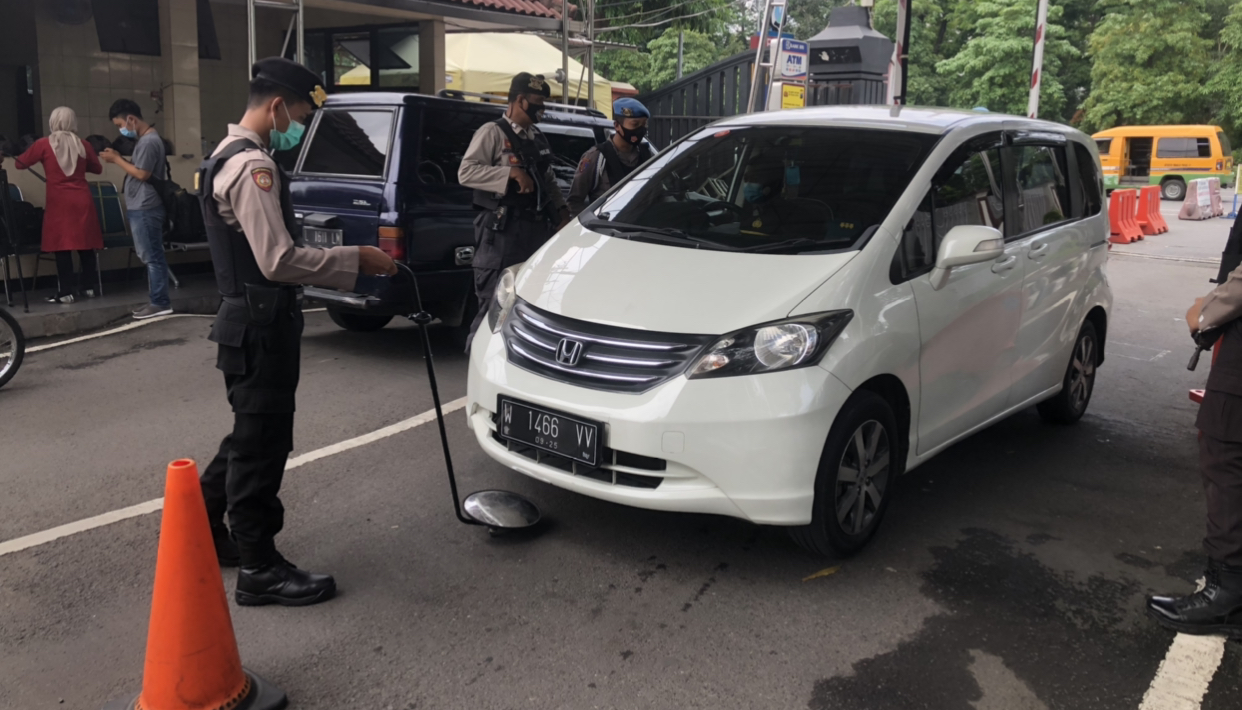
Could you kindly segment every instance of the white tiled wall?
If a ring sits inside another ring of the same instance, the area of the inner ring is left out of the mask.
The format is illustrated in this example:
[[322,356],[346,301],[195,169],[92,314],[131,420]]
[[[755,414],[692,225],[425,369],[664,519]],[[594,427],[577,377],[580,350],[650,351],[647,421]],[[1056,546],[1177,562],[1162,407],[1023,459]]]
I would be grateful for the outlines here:
[[47,131],[47,120],[52,110],[59,106],[69,106],[77,113],[80,135],[101,134],[113,139],[118,134],[107,115],[111,103],[118,98],[129,98],[137,102],[147,120],[160,127],[157,104],[149,95],[160,87],[162,78],[162,58],[155,57],[101,52],[93,19],[80,25],[64,25],[50,16],[49,3],[40,3],[40,12],[36,24],[38,48],[38,81],[43,133]]

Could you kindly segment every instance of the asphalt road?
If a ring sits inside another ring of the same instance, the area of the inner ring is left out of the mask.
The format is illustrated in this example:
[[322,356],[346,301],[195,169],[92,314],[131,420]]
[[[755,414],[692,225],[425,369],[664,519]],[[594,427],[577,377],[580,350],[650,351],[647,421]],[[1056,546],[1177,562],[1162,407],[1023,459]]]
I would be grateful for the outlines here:
[[[1184,369],[1190,350],[1181,315],[1214,273],[1207,265],[1127,256],[1108,264],[1117,302],[1092,406],[1082,423],[1066,428],[1045,425],[1033,411],[1022,413],[952,448],[905,478],[879,537],[859,556],[838,563],[807,556],[780,530],[723,518],[641,511],[573,495],[509,472],[478,452],[459,412],[450,417],[449,434],[465,489],[505,486],[537,500],[550,522],[539,537],[496,538],[458,523],[452,513],[434,423],[299,466],[285,478],[286,529],[278,544],[300,566],[334,573],[343,593],[328,604],[300,609],[232,607],[243,662],[287,690],[295,708],[437,709],[450,708],[748,708],[998,710],[1137,708],[1173,638],[1141,615],[1144,593],[1189,589],[1201,568],[1202,495],[1196,471],[1194,408],[1186,393],[1206,376]],[[0,396],[0,542],[159,498],[167,462],[182,456],[208,461],[230,422],[204,318],[186,317],[34,354]],[[0,556],[0,709],[93,708],[139,689],[160,515],[145,514]],[[416,332],[404,323],[373,334],[345,333],[318,313],[308,314],[295,456],[422,414],[431,407]],[[1242,646],[1230,643],[1201,707],[1233,710],[1242,696]],[[464,395],[464,361],[438,333],[435,343],[445,400]],[[836,573],[806,579],[839,563]]]

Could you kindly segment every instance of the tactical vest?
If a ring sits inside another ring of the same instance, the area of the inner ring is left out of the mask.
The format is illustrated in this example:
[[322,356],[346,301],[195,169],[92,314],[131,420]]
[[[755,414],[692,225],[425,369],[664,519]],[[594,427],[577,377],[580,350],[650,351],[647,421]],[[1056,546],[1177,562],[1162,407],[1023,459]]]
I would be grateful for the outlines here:
[[653,156],[649,147],[646,143],[641,143],[635,147],[639,154],[639,158],[632,168],[623,162],[612,140],[611,139],[597,145],[604,163],[604,167],[609,179],[609,185],[615,185]]
[[501,206],[510,206],[515,208],[542,211],[550,202],[550,197],[544,194],[544,178],[552,163],[552,150],[545,136],[537,129],[532,127],[533,138],[524,138],[515,132],[505,116],[495,122],[503,132],[513,152],[513,158],[516,162],[508,167],[522,167],[535,183],[535,192],[520,195],[518,183],[514,179],[509,180],[503,197],[497,198],[495,194],[489,191],[476,189],[474,193],[474,205],[480,209],[494,210]]
[[[225,297],[245,296],[245,285],[280,286],[265,277],[259,267],[250,244],[243,232],[228,226],[220,216],[213,192],[213,182],[218,173],[229,160],[243,151],[262,148],[249,139],[242,138],[232,142],[217,154],[205,160],[201,165],[197,179],[201,209],[219,291]],[[301,246],[300,229],[295,217],[286,173],[277,165],[280,188],[280,201],[283,220],[296,246]]]

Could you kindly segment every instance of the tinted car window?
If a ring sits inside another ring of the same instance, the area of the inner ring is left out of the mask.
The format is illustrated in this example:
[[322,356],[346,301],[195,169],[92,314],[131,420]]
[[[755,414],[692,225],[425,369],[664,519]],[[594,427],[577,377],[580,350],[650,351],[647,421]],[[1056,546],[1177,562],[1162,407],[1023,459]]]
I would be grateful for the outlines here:
[[421,182],[430,186],[449,186],[458,188],[454,192],[469,191],[458,184],[458,169],[476,131],[484,124],[499,117],[495,114],[478,111],[457,111],[429,107],[424,110],[421,146],[418,163],[417,174]]
[[956,225],[979,225],[993,227],[1004,233],[1004,207],[1000,153],[997,148],[984,150],[967,149],[956,153],[948,159],[935,178],[929,198],[923,201],[903,234],[901,257],[905,277],[909,278],[929,270],[933,266],[943,237]]
[[855,249],[869,229],[884,220],[926,156],[936,136],[883,130],[784,126],[780,127],[709,128],[675,146],[637,173],[597,211],[600,218],[618,223],[678,230],[691,237],[693,246],[785,253]]
[[1211,157],[1212,153],[1210,138],[1160,138],[1157,147],[1157,158],[1188,158]]
[[1100,212],[1102,205],[1102,187],[1100,169],[1094,157],[1086,146],[1078,143],[1073,143],[1079,175],[1079,179],[1074,182],[1076,190],[1081,197],[1079,202],[1082,206],[1081,211],[1075,213],[1074,217],[1087,217],[1096,215]]
[[354,109],[330,109],[323,110],[305,154],[300,172],[309,173],[371,177],[382,177],[391,138],[394,112],[390,110]]
[[1018,220],[1020,233],[1025,234],[1065,220],[1069,216],[1068,173],[1064,146],[1021,145],[1014,148],[1017,170],[1018,192]]
[[1227,158],[1232,156],[1231,145],[1226,135],[1222,132],[1218,131],[1216,135],[1221,147],[1223,157]]
[[570,187],[579,162],[584,153],[595,146],[597,142],[594,131],[588,128],[573,126],[559,126],[555,124],[543,124],[541,128],[549,143],[553,153],[553,171],[562,190],[567,191]]

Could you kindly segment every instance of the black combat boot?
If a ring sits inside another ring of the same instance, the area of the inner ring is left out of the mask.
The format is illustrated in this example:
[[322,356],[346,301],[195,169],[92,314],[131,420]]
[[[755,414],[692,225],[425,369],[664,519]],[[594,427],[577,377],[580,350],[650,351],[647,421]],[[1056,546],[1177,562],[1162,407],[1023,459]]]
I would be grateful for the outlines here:
[[1242,637],[1242,567],[1228,566],[1209,558],[1202,587],[1193,594],[1181,597],[1159,596],[1149,597],[1147,605],[1148,615],[1167,628],[1184,633],[1197,635],[1222,634],[1233,637]]
[[222,524],[212,524],[211,530],[218,562],[221,567],[237,567],[240,562],[239,548],[233,540],[227,527]]
[[245,564],[239,569],[235,598],[238,604],[244,606],[258,606],[270,604],[278,604],[284,606],[306,606],[330,600],[336,593],[335,581],[330,575],[311,573],[300,570],[277,553],[273,562],[253,565]]

